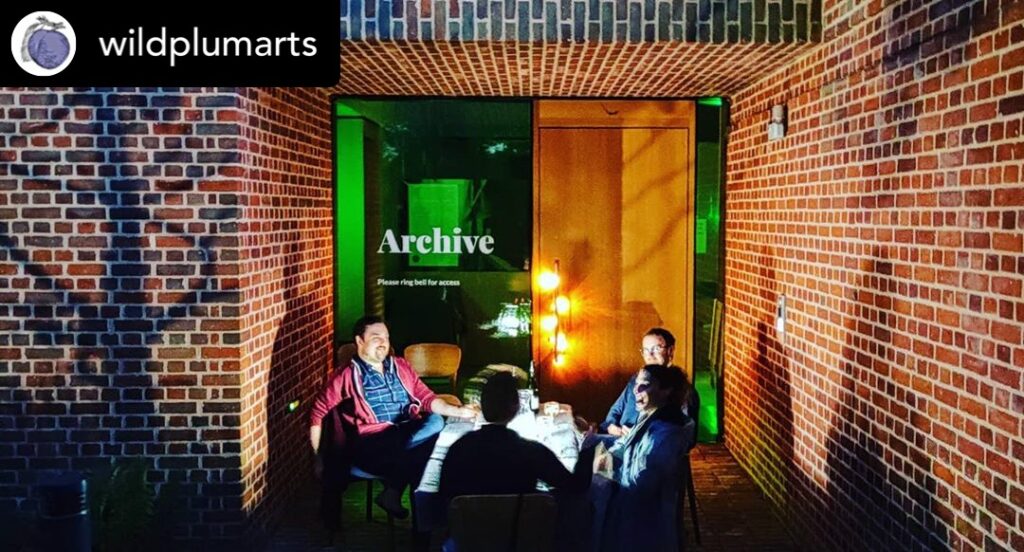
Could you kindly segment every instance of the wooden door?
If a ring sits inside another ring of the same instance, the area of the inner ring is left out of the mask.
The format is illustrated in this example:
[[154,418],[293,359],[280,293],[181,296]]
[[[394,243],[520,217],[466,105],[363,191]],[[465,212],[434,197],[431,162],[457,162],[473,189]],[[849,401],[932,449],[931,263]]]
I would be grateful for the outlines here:
[[[641,366],[640,340],[649,327],[664,326],[677,337],[675,362],[691,373],[693,248],[693,195],[694,109],[691,101],[575,101],[543,100],[535,105],[534,274],[538,274],[559,259],[562,291],[573,305],[565,328],[570,347],[561,365],[553,365],[549,338],[539,328],[534,338],[534,358],[539,359],[542,399],[567,401],[588,418],[602,417],[631,374]],[[550,297],[534,288],[534,307],[538,316],[550,311]]]

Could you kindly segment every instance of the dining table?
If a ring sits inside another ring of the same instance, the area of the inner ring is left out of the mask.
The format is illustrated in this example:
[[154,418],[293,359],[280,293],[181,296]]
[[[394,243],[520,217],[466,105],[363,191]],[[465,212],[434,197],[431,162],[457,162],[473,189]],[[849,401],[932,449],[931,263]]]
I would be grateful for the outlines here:
[[[524,438],[537,441],[549,448],[570,472],[575,468],[583,436],[575,427],[570,405],[552,402],[542,404],[536,413],[530,410],[527,403],[507,426]],[[438,437],[420,482],[413,495],[416,526],[419,531],[428,531],[446,526],[447,507],[439,493],[442,464],[449,449],[459,438],[486,423],[479,415],[475,421],[462,418],[449,418]],[[538,482],[538,491],[548,491],[547,487],[542,482]]]

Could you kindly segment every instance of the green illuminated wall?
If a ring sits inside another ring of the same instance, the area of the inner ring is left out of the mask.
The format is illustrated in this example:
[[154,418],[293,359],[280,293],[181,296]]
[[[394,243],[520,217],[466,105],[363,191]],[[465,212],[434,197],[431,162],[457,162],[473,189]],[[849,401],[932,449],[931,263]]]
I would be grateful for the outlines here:
[[341,341],[348,341],[349,330],[357,319],[363,315],[366,307],[365,278],[366,239],[365,232],[365,213],[364,128],[367,122],[342,104],[336,104],[335,137],[336,150],[335,169],[335,275],[335,320],[336,336]]
[[714,299],[722,299],[723,274],[722,265],[724,251],[721,244],[724,137],[724,122],[727,118],[727,106],[721,98],[703,98],[697,101],[697,138],[695,203],[696,239],[695,247],[694,340],[694,384],[701,398],[699,441],[717,441],[721,431],[722,381],[711,369],[708,356]]

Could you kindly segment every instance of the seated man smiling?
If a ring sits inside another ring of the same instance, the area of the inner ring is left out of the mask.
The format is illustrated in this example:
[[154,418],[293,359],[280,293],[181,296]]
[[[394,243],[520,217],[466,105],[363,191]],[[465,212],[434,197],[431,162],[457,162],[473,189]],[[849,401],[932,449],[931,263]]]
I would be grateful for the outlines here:
[[[322,420],[335,408],[339,409],[341,422],[347,428],[354,428],[354,442],[345,444],[346,450],[351,449],[346,455],[359,468],[384,479],[385,489],[376,499],[376,505],[398,518],[408,517],[408,511],[401,505],[401,494],[407,485],[417,483],[422,475],[438,435],[445,425],[439,415],[474,418],[478,412],[473,408],[452,406],[436,396],[420,379],[405,359],[391,355],[388,327],[381,317],[367,315],[355,323],[353,332],[357,353],[348,365],[339,367],[314,402],[310,422],[310,441],[315,453],[320,448]],[[317,471],[347,469],[339,465],[321,465],[321,456],[317,455]]]
[[608,451],[613,465],[610,492],[595,496],[599,513],[596,525],[596,542],[601,544],[601,550],[630,550],[673,551],[677,549],[676,505],[679,482],[680,461],[684,452],[689,448],[693,433],[693,421],[684,414],[672,397],[678,397],[679,374],[671,368],[658,364],[649,364],[638,372],[633,392],[638,415],[636,424],[626,435],[616,440]]

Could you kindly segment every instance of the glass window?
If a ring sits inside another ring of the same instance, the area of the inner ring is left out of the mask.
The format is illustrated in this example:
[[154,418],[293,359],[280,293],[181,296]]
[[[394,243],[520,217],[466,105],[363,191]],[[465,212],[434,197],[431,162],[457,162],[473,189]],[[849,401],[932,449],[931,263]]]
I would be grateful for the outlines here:
[[336,324],[339,341],[348,341],[352,322],[367,311],[386,315],[396,353],[411,343],[442,342],[459,344],[463,351],[460,378],[488,363],[505,362],[524,365],[529,361],[530,307],[530,261],[532,242],[532,181],[531,104],[520,101],[407,100],[397,101],[347,99],[336,101]]

